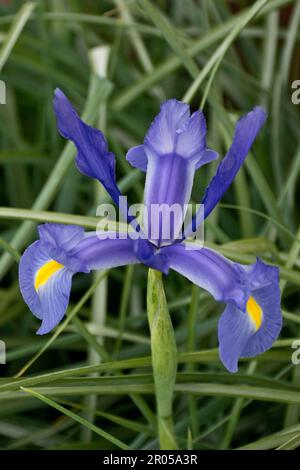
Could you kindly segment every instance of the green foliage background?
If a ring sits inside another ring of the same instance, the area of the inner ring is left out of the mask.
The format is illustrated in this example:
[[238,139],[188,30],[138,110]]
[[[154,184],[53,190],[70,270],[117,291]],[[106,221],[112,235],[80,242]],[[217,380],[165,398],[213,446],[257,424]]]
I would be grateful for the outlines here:
[[[232,259],[246,263],[254,262],[255,255],[280,266],[284,325],[281,336],[270,351],[252,361],[241,361],[239,374],[227,374],[217,357],[217,323],[222,308],[205,292],[172,272],[164,281],[167,300],[175,330],[179,359],[179,370],[175,387],[174,414],[175,428],[180,448],[203,449],[245,448],[250,449],[294,449],[300,444],[300,368],[291,363],[291,344],[300,334],[300,257],[299,171],[300,164],[299,107],[291,102],[291,83],[300,77],[299,45],[300,2],[289,0],[232,1],[226,0],[104,0],[100,2],[72,0],[42,0],[36,3],[6,0],[0,4],[0,77],[7,85],[7,104],[0,106],[0,219],[1,224],[0,291],[0,337],[7,346],[7,365],[0,365],[0,449],[156,449],[158,444],[146,301],[147,269],[141,266],[121,268],[91,276],[76,275],[67,318],[54,333],[42,338],[34,335],[39,323],[29,312],[19,293],[17,273],[19,255],[27,245],[36,238],[36,223],[47,221],[76,223],[90,229],[96,225],[95,211],[99,202],[109,201],[100,187],[77,172],[73,163],[75,150],[57,134],[52,107],[53,89],[60,86],[88,122],[104,129],[117,159],[117,176],[120,186],[132,202],[142,201],[144,175],[127,165],[125,154],[129,147],[142,142],[144,134],[164,99],[171,97],[188,100],[194,109],[203,104],[208,123],[208,144],[223,156],[229,146],[235,120],[258,103],[268,110],[269,118],[243,168],[219,206],[206,222],[206,243]],[[106,80],[95,75],[90,54],[91,48],[108,45],[110,57]],[[197,173],[192,199],[197,203],[215,169],[212,163]]]

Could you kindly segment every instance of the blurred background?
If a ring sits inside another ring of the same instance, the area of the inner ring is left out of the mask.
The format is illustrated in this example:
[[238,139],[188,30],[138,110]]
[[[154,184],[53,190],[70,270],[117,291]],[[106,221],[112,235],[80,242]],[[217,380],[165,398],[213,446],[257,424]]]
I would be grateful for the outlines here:
[[[150,342],[145,308],[147,271],[143,266],[120,268],[98,275],[79,275],[74,279],[68,323],[54,333],[41,338],[35,335],[38,323],[23,301],[18,289],[18,260],[25,247],[37,237],[36,224],[45,221],[77,223],[91,230],[95,225],[96,205],[109,199],[100,186],[78,172],[73,162],[76,150],[57,133],[52,104],[54,88],[61,88],[87,122],[104,130],[117,160],[117,177],[120,187],[131,203],[143,201],[144,174],[131,168],[124,158],[128,148],[141,142],[162,101],[172,97],[189,101],[193,110],[203,106],[208,126],[208,146],[218,151],[222,158],[230,144],[235,121],[257,104],[264,106],[269,117],[242,169],[221,203],[205,223],[205,242],[232,259],[247,264],[253,262],[256,256],[280,266],[284,325],[281,336],[273,348],[255,361],[242,361],[238,375],[227,373],[218,359],[217,344],[217,322],[223,308],[206,293],[172,272],[165,280],[166,295],[176,334],[180,362],[178,382],[185,392],[175,394],[174,418],[180,448],[205,449],[247,448],[251,449],[296,448],[300,442],[300,366],[292,363],[293,344],[300,336],[300,227],[299,198],[300,144],[299,124],[300,96],[300,2],[288,0],[249,1],[245,0],[103,0],[99,1],[55,0],[32,2],[1,0],[0,5],[0,78],[4,83],[0,108],[0,279],[0,339],[6,347],[6,364],[0,364],[0,449],[113,449],[117,448],[158,449],[151,370],[149,366]],[[196,175],[192,200],[198,203],[217,166],[213,163],[202,168]],[[52,402],[42,401],[21,390],[20,385],[33,387]],[[194,385],[194,395],[187,393],[190,383]],[[92,364],[97,368],[81,369]]]

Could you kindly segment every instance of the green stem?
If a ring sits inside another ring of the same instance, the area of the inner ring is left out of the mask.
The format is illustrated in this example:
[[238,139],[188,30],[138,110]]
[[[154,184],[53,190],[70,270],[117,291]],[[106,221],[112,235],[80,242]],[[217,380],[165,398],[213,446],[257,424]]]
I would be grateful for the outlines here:
[[170,416],[163,418],[165,417],[159,417],[158,415],[158,426],[160,446],[161,450],[174,450],[178,449],[178,446],[176,441],[174,428],[173,417],[171,414]]
[[177,367],[177,353],[175,337],[173,328],[169,313],[162,280],[162,274],[156,270],[150,269],[148,276],[147,301],[147,307],[148,319],[151,336],[152,365],[154,378],[158,420],[158,430],[161,450],[173,450],[178,448],[176,441],[174,430],[172,405],[174,388],[176,379]]

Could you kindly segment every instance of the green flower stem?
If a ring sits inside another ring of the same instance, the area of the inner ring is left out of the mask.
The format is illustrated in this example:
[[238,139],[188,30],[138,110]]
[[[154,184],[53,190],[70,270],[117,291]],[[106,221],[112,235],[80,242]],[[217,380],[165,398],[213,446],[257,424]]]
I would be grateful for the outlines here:
[[173,328],[169,313],[162,280],[162,274],[155,270],[149,268],[147,295],[147,307],[148,319],[151,336],[152,366],[153,370],[156,397],[160,446],[161,450],[171,450],[178,449],[174,432],[173,415],[172,411],[173,393],[176,379],[177,367],[177,351],[175,337]]

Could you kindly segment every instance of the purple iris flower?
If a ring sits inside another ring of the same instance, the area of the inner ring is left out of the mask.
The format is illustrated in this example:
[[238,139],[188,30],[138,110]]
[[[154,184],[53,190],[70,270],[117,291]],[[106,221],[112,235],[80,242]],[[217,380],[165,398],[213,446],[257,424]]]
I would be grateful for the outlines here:
[[[236,372],[239,357],[252,357],[269,349],[278,336],[282,325],[282,317],[280,305],[279,268],[266,264],[258,259],[253,265],[247,266],[230,261],[210,248],[190,249],[192,242],[185,239],[192,229],[190,227],[179,241],[178,236],[183,221],[182,216],[165,221],[164,217],[149,217],[150,209],[144,217],[144,223],[152,237],[124,238],[110,232],[86,232],[80,227],[46,223],[39,227],[39,239],[26,249],[21,259],[19,270],[20,288],[25,301],[34,315],[42,321],[38,334],[48,333],[62,320],[68,305],[73,275],[80,272],[87,273],[92,270],[105,269],[129,264],[140,263],[167,274],[170,269],[177,271],[194,283],[210,292],[215,299],[227,304],[218,324],[219,349],[221,361],[229,371]],[[156,204],[179,205],[185,215],[185,205],[190,199],[195,170],[217,158],[217,153],[206,147],[206,120],[201,110],[191,114],[187,104],[171,99],[162,104],[160,111],[148,130],[143,144],[129,150],[126,157],[132,166],[146,173],[144,202],[147,209]],[[81,121],[68,99],[60,90],[56,90],[54,101],[58,130],[62,136],[74,142],[77,148],[76,164],[80,172],[101,182],[115,203],[119,202],[120,191],[116,183],[114,155],[108,150],[107,142],[102,132],[87,125]],[[237,122],[232,144],[219,166],[203,197],[204,212],[200,223],[209,215],[230,185],[244,161],[255,138],[266,119],[266,113],[262,108],[256,107]],[[193,223],[200,219],[194,218]]]

